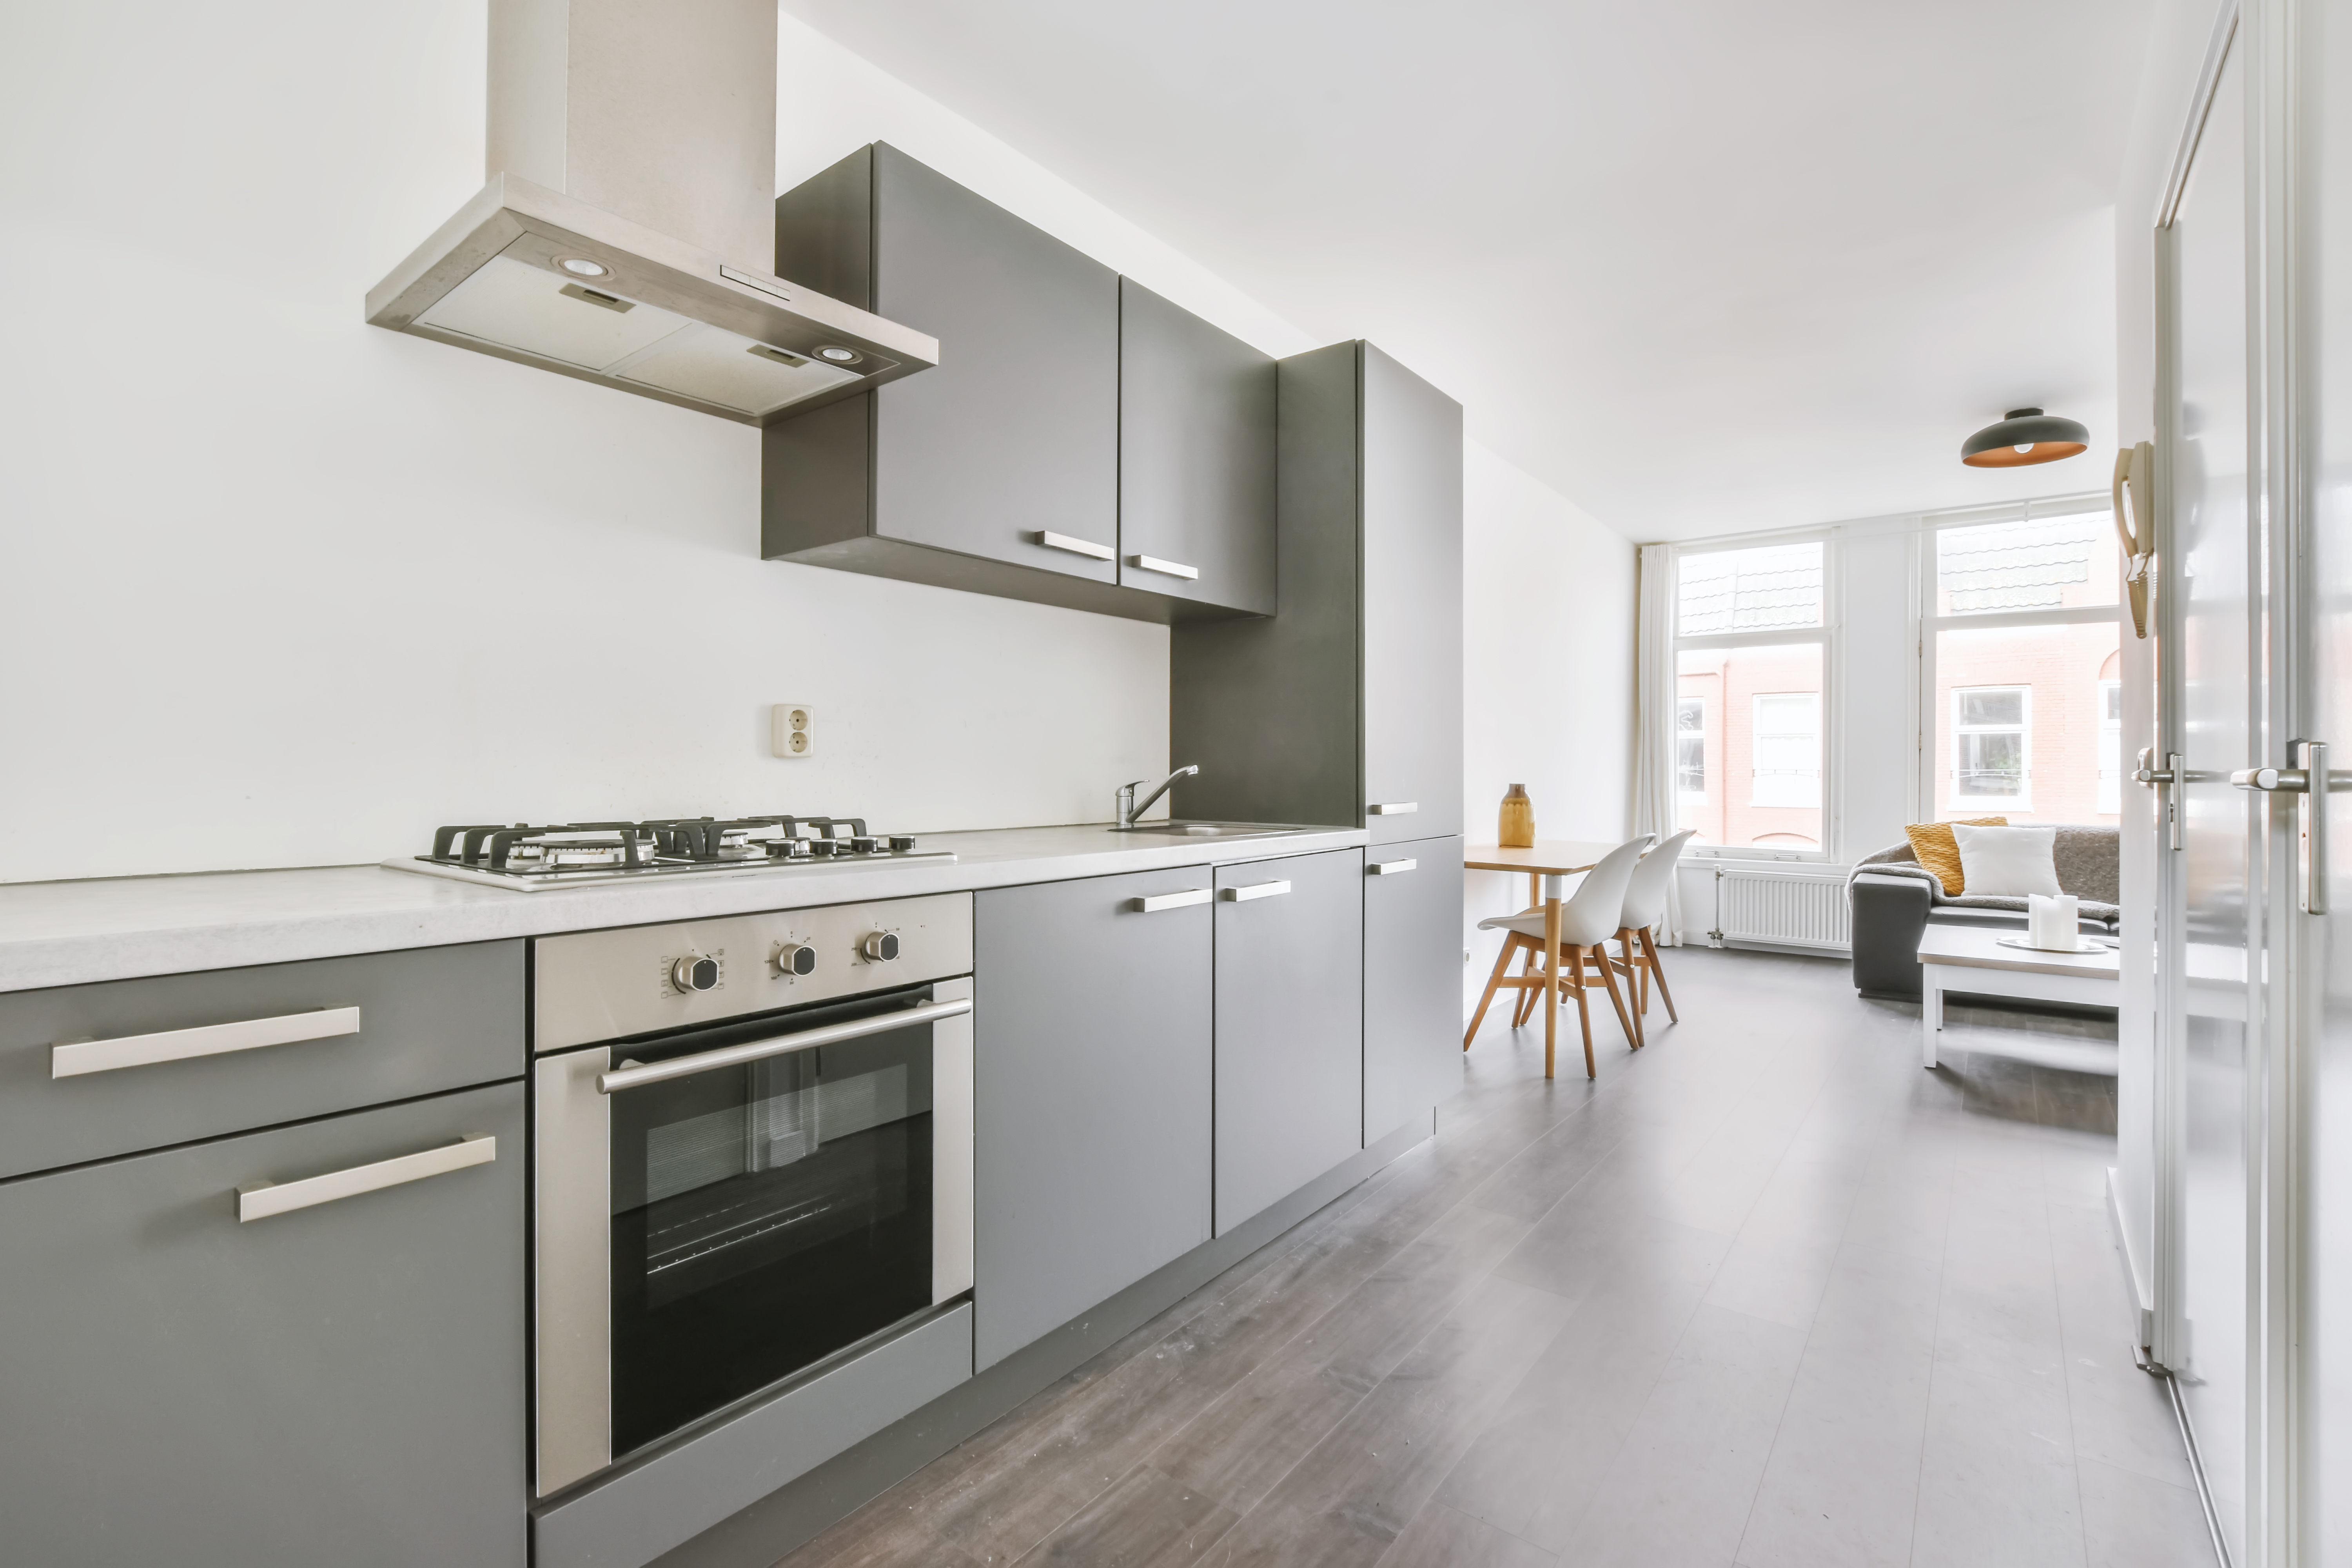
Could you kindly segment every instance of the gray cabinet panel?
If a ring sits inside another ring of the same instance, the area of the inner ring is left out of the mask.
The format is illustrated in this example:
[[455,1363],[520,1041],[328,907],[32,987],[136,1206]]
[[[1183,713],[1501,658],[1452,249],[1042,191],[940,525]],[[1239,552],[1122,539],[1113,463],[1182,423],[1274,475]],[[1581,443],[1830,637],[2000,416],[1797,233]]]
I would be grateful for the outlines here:
[[975,907],[975,1363],[984,1369],[1209,1238],[1212,1127],[1212,911],[1207,902],[1147,913],[1135,907],[1142,897],[1211,888],[1211,869],[1197,868],[979,892]]
[[[0,1509],[8,1560],[58,1568],[152,1563],[195,1568],[316,1563],[519,1565],[525,1560],[523,1089],[510,1083],[0,1184],[0,1316],[11,1337],[0,1366]],[[234,1194],[238,1186],[312,1177],[486,1133],[498,1139],[495,1162],[240,1225]]]
[[[1463,915],[1463,838],[1454,837],[1395,843],[1367,852],[1364,888],[1364,1133],[1368,1145],[1415,1120],[1426,1131],[1430,1110],[1459,1090],[1462,1085],[1460,931]],[[1409,861],[1412,868],[1376,875],[1375,866]]]
[[[1347,1158],[1362,1145],[1363,850],[1351,849],[1219,867],[1216,873],[1215,1229],[1223,1234]],[[1226,895],[1286,880],[1288,892],[1238,900]]]
[[1463,444],[1460,405],[1368,343],[1363,350],[1362,456],[1364,785],[1367,804],[1402,801],[1418,805],[1412,815],[1370,816],[1366,822],[1374,845],[1463,832],[1461,734],[1463,693],[1462,559]]
[[[525,962],[521,942],[499,942],[137,979],[0,994],[0,1176],[18,1174],[520,1075],[523,1071]],[[108,1039],[357,1006],[359,1033],[52,1079],[52,1046],[79,1039]]]
[[[1128,279],[1120,279],[1119,436],[1119,581],[1139,589],[1265,616],[1276,612],[1276,372],[1274,359]],[[1139,558],[1190,566],[1200,574],[1191,581],[1139,563]]]

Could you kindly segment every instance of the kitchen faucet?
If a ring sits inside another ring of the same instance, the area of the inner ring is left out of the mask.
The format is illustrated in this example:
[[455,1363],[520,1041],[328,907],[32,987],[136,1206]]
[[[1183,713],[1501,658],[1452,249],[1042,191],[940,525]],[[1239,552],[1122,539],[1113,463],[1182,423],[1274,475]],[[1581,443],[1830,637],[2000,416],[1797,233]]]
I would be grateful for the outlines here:
[[1120,786],[1116,796],[1116,825],[1121,828],[1133,827],[1139,816],[1151,806],[1178,779],[1200,773],[1199,765],[1195,764],[1178,768],[1160,782],[1139,804],[1135,792],[1148,781],[1138,780]]

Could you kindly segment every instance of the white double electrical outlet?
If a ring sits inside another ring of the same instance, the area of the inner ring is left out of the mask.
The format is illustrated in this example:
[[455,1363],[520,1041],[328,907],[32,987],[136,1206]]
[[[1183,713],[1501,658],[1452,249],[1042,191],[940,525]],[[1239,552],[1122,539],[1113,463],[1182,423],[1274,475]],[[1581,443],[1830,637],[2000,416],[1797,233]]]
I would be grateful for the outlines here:
[[781,758],[801,758],[813,754],[815,745],[814,709],[805,703],[784,702],[773,705],[772,718],[772,745],[774,754]]

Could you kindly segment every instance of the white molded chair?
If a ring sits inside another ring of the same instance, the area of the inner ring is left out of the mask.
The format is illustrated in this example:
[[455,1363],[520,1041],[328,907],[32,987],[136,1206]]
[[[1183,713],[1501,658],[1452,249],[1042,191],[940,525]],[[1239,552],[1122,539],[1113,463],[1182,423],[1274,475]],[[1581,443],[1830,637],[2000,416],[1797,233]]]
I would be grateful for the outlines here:
[[1628,881],[1620,927],[1615,935],[1624,950],[1620,968],[1627,976],[1629,990],[1638,991],[1633,1016],[1637,1037],[1642,1036],[1653,977],[1673,1022],[1680,1021],[1660,965],[1652,930],[1664,916],[1671,879],[1683,849],[1696,830],[1677,833],[1641,858]]
[[[1580,1014],[1588,1078],[1597,1077],[1587,995],[1590,980],[1587,965],[1595,966],[1630,1041],[1638,1048],[1641,1041],[1617,988],[1614,968],[1604,943],[1621,931],[1628,885],[1649,837],[1644,835],[1614,847],[1587,872],[1573,896],[1560,906],[1557,952],[1543,954],[1547,970],[1557,970],[1560,989],[1573,991]],[[1529,963],[1522,975],[1506,973],[1515,954],[1543,952],[1546,912],[1538,910],[1482,921],[1478,929],[1507,931],[1504,946],[1464,1040],[1467,1050],[1497,989],[1511,988],[1530,994],[1523,1007],[1532,1006],[1532,993],[1543,988],[1547,976]],[[1547,1060],[1547,1078],[1553,1065]]]

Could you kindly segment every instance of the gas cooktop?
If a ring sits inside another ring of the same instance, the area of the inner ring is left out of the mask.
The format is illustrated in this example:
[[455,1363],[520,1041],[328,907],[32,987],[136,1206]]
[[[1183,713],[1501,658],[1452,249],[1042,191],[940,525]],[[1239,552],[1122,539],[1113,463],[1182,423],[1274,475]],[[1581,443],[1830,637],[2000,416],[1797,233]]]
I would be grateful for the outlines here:
[[919,850],[913,837],[874,837],[862,818],[780,816],[721,819],[710,817],[533,826],[528,824],[444,826],[436,830],[431,854],[383,862],[394,868],[525,890],[687,875],[769,875],[817,866],[917,860],[953,861],[950,850]]

